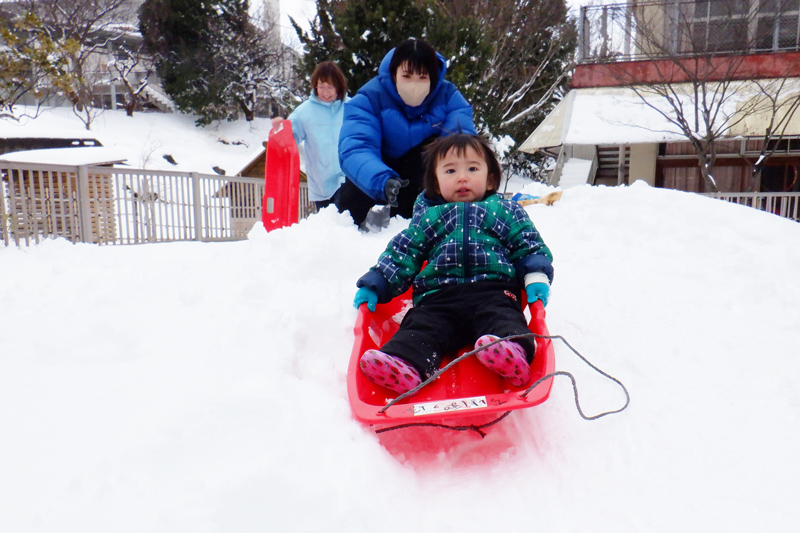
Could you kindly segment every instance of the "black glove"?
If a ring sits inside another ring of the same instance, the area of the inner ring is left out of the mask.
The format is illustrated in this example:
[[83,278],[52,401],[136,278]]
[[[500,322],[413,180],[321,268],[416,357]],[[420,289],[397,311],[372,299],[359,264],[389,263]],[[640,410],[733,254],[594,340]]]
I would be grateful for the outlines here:
[[410,181],[406,179],[402,180],[395,178],[389,178],[386,182],[384,190],[388,205],[392,207],[398,207],[397,199],[400,189],[405,186],[409,185]]

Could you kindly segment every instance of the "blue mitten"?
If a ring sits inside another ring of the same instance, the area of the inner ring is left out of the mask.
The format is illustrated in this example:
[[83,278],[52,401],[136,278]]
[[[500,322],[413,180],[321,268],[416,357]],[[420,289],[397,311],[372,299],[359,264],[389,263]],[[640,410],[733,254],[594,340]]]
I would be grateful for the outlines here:
[[529,304],[533,304],[537,300],[541,300],[544,306],[546,306],[548,302],[550,287],[545,283],[533,283],[526,286],[527,299]]
[[368,308],[372,312],[376,311],[375,310],[378,299],[378,295],[374,291],[367,287],[360,287],[356,293],[354,300],[354,306],[357,310],[361,304],[366,303]]
[[406,186],[410,183],[408,179],[401,180],[397,178],[389,178],[386,182],[384,190],[388,205],[392,207],[398,207],[397,198],[401,188]]

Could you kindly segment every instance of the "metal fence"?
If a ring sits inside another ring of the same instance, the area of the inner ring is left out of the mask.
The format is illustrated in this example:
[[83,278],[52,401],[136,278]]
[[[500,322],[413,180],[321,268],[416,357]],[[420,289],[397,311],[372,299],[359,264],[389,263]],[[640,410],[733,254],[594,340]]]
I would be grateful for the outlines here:
[[[264,179],[175,172],[142,170],[97,166],[72,166],[10,163],[1,162],[0,171],[0,239],[5,245],[38,243],[43,239],[56,236],[72,241],[102,244],[130,244],[190,240],[207,241],[243,240],[255,223],[260,221],[264,189]],[[305,218],[311,211],[306,184],[300,183],[299,218]]]
[[751,0],[655,0],[581,7],[579,22],[579,63],[590,63],[644,60],[713,54],[752,53],[800,50],[800,0],[767,1]]
[[704,194],[707,196],[765,211],[782,217],[791,219],[800,223],[800,193],[728,193],[710,193]]
[[[0,242],[29,245],[50,237],[62,237],[74,242],[85,242],[101,244],[131,244],[190,240],[205,241],[221,241],[245,239],[255,223],[260,221],[264,189],[264,179],[175,172],[139,170],[108,167],[18,164],[3,162],[0,168]],[[800,222],[800,193],[714,193],[707,196],[751,207]],[[300,183],[299,218],[306,218],[312,211],[305,183]]]

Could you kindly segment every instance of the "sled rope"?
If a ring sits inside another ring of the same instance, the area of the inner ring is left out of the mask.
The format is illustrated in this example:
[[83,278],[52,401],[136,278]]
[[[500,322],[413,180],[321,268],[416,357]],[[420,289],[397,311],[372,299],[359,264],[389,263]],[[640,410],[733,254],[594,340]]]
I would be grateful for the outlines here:
[[591,368],[603,376],[619,385],[625,394],[626,399],[624,405],[620,408],[615,410],[603,412],[593,416],[586,416],[581,407],[578,395],[577,380],[571,373],[564,371],[556,371],[542,377],[522,393],[522,397],[526,396],[539,385],[552,377],[560,375],[567,376],[570,380],[572,384],[576,407],[580,415],[583,419],[588,421],[595,420],[608,415],[618,413],[626,409],[630,402],[630,395],[627,389],[621,381],[600,369],[592,363],[576,349],[570,345],[564,337],[559,335],[546,336],[535,334],[530,334],[539,338],[556,339],[560,340],[578,357]]
[[417,426],[433,427],[457,431],[475,431],[483,438],[488,434],[483,429],[496,424],[512,413],[508,411],[491,422],[479,425],[472,424],[470,425],[461,425],[451,426],[443,424],[428,422],[413,422],[380,429],[374,432],[377,434],[394,430]]
[[[560,340],[576,355],[591,368],[603,376],[619,385],[625,394],[626,400],[623,406],[618,409],[604,412],[591,416],[585,414],[580,404],[576,377],[567,371],[556,371],[543,376],[522,393],[523,398],[539,385],[556,376],[567,376],[572,384],[576,407],[580,416],[585,420],[589,421],[598,419],[608,415],[618,413],[627,408],[630,402],[630,396],[628,390],[620,380],[603,371],[593,364],[577,350],[569,344],[567,340],[561,335],[553,335],[549,336],[532,333],[513,335],[498,339],[479,348],[463,354],[433,374],[419,385],[390,401],[378,411],[380,415],[397,402],[415,394],[422,388],[436,379],[442,374],[461,361],[492,345],[505,341],[528,337],[542,338],[551,340],[556,339]],[[511,412],[507,412],[498,419],[482,426],[450,426],[432,423],[410,423],[383,429],[378,432],[414,426],[429,426],[453,429],[459,431],[468,430],[474,427],[482,428],[495,424]]]

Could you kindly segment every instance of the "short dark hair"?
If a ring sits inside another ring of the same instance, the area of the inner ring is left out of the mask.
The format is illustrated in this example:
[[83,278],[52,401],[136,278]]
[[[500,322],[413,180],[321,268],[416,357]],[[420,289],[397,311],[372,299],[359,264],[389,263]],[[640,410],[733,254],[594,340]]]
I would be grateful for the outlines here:
[[481,136],[470,134],[459,133],[444,137],[440,137],[426,147],[424,153],[424,167],[423,186],[428,197],[433,197],[440,194],[436,172],[437,163],[449,152],[454,149],[459,156],[464,154],[469,147],[481,154],[488,167],[487,186],[487,192],[499,190],[502,177],[502,170],[499,162],[489,142]]
[[311,82],[313,94],[317,96],[316,88],[319,82],[332,84],[336,89],[337,93],[337,99],[343,100],[347,94],[347,85],[345,77],[343,73],[336,63],[328,61],[319,63],[311,75]]
[[428,74],[430,81],[430,90],[432,93],[438,82],[440,71],[440,66],[439,59],[434,48],[424,40],[414,38],[410,38],[395,47],[393,56],[390,62],[389,69],[393,80],[396,85],[396,73],[398,68],[406,63],[412,74]]

